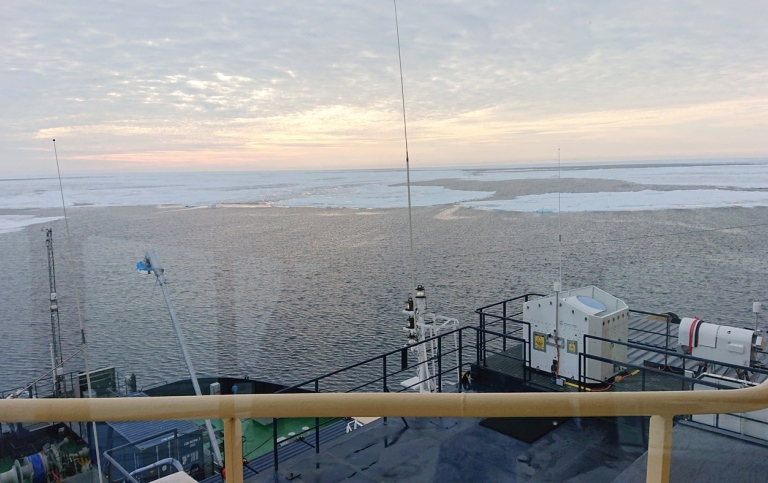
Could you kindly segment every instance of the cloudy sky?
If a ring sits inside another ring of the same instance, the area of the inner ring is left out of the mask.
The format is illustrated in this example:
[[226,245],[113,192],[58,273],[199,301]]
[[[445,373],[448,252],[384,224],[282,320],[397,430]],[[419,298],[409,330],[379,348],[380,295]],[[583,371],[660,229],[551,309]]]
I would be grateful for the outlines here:
[[[361,168],[405,166],[396,32],[392,0],[172,2],[85,1],[43,2],[8,0],[0,14],[0,176],[51,173],[54,137],[64,172]],[[553,162],[560,147],[565,161],[768,157],[768,28],[768,2],[676,1],[612,2],[604,1],[398,1],[411,167]]]

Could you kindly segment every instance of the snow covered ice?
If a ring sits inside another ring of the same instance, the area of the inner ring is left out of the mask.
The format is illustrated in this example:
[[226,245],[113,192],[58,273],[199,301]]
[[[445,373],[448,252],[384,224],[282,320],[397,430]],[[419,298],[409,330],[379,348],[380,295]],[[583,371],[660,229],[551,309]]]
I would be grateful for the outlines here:
[[[643,185],[688,188],[684,189],[644,189],[640,185],[637,191],[609,191],[589,193],[561,193],[559,209],[564,212],[587,211],[623,211],[768,206],[768,163],[763,162],[699,163],[643,166],[599,165],[578,166],[566,165],[559,174],[555,166],[534,166],[520,167],[416,169],[411,171],[413,207],[455,205],[478,209],[545,213],[558,211],[558,175],[564,179],[618,180]],[[399,208],[407,206],[404,169],[391,170],[360,170],[191,173],[121,174],[68,177],[63,179],[64,194],[67,205],[73,207],[139,206],[144,205],[195,207],[206,207],[219,205],[375,209]],[[54,178],[0,180],[0,210],[53,209],[62,206],[58,180]],[[465,191],[439,186],[440,181],[426,187],[418,184],[438,180],[456,180],[480,182],[497,182],[528,179],[551,180],[550,192],[489,200],[494,191]],[[51,218],[24,214],[0,214],[0,233],[18,230],[31,224],[48,222]]]

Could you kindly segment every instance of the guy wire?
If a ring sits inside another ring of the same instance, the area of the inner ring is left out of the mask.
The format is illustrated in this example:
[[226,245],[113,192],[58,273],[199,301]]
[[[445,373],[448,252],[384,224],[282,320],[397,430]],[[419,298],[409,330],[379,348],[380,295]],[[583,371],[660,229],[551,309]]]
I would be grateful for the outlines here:
[[[74,284],[74,291],[79,323],[83,356],[85,369],[88,397],[92,397],[92,390],[87,351],[87,344],[85,334],[84,322],[82,314],[77,278],[73,263],[74,258],[70,230],[63,191],[63,187],[55,139],[53,139],[53,143],[61,198],[66,230],[69,255],[68,263]],[[96,421],[92,422],[95,447],[97,448],[96,455],[96,460],[99,476],[99,482],[103,483],[103,476],[99,449],[97,426],[96,428]]]

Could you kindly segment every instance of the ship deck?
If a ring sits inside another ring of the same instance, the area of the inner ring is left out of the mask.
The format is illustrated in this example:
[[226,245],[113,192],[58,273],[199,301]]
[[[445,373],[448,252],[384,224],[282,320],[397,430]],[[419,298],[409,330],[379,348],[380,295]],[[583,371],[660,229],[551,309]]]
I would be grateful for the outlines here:
[[[381,420],[354,431],[325,447],[322,452],[287,462],[276,472],[271,471],[245,478],[248,483],[282,481],[522,481],[533,476],[551,481],[563,481],[579,475],[592,475],[600,481],[615,478],[643,454],[642,446],[635,444],[604,444],[609,441],[616,442],[615,424],[605,420],[566,421],[557,431],[557,435],[548,434],[531,445],[481,425],[481,419],[417,418],[402,419],[390,418],[386,421]],[[562,451],[568,451],[570,463],[556,464]]]
[[[320,454],[305,454],[282,463],[278,471],[267,470],[258,474],[246,470],[246,483],[302,481],[444,481],[560,481],[579,482],[598,481],[630,483],[645,481],[647,454],[643,447],[643,425],[638,418],[624,420],[593,418],[567,420],[533,443],[524,442],[484,426],[479,419],[422,418],[391,418],[374,422],[337,439],[325,446]],[[768,461],[764,458],[765,446],[737,440],[725,435],[679,423],[674,426],[671,481],[761,481],[768,470]],[[521,424],[527,424],[524,418],[518,418]],[[545,417],[542,424],[552,424]],[[513,426],[517,420],[509,419]]]

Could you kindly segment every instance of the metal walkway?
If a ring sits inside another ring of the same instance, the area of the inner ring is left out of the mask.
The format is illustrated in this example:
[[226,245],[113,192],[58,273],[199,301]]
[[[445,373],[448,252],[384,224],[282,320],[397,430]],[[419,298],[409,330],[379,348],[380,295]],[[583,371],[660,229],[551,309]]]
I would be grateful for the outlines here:
[[[663,369],[668,366],[664,354],[657,351],[675,351],[677,346],[678,324],[667,324],[666,319],[655,315],[636,312],[630,312],[629,329],[629,343],[647,346],[648,350],[628,348],[628,363],[637,366],[651,365],[646,369],[638,371],[630,370],[631,375],[621,378],[620,382],[615,382],[607,389],[624,392],[657,390],[664,391],[691,389],[690,382],[671,377]],[[506,350],[489,352],[485,359],[482,371],[490,371],[517,379],[529,387],[541,390],[567,392],[578,391],[578,385],[570,381],[560,385],[555,382],[550,374],[529,369],[526,374],[522,343],[508,343]],[[658,369],[652,368],[656,364]]]

